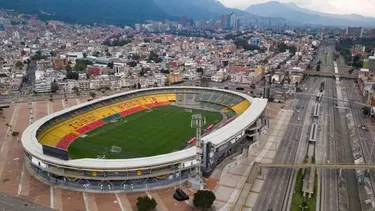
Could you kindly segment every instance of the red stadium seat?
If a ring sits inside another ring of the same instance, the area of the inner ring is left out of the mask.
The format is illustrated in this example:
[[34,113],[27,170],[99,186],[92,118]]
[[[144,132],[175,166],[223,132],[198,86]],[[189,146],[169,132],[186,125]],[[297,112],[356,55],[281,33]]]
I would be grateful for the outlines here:
[[87,125],[83,127],[78,129],[77,131],[82,134],[84,134],[106,123],[102,120],[99,120],[95,122]]
[[73,134],[69,134],[67,135],[61,140],[60,140],[56,146],[56,147],[60,149],[65,149],[63,150],[67,149],[67,148],[70,144],[72,142],[77,138],[77,136]]
[[134,107],[136,108],[129,109],[125,111],[121,112],[120,111],[120,115],[124,117],[125,116],[127,116],[134,113],[138,112],[142,110],[144,110],[144,108],[142,107]]

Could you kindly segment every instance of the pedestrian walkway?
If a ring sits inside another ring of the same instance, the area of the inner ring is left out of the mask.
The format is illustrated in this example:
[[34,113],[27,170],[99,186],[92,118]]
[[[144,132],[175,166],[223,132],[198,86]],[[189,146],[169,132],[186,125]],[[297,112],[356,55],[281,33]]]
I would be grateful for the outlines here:
[[[239,196],[239,194],[246,194],[246,200],[242,200],[243,207],[249,210],[253,207],[263,184],[264,180],[261,176],[257,176],[256,180],[252,185],[250,191],[241,191],[245,184],[254,162],[270,163],[275,155],[278,146],[281,141],[288,123],[293,113],[293,110],[287,110],[281,109],[274,119],[270,119],[269,129],[259,143],[256,143],[249,147],[248,151],[244,150],[243,153],[232,159],[234,160],[225,166],[214,190],[217,199],[214,205],[216,210],[225,211],[229,211],[232,207],[238,198],[243,198],[243,196]],[[263,170],[262,175],[266,170]]]

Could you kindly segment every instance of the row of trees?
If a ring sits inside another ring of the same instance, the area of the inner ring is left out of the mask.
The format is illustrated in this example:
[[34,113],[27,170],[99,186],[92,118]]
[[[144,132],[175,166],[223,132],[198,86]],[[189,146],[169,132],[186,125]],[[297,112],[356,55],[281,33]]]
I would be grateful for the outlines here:
[[[193,203],[194,207],[203,211],[205,211],[209,210],[216,199],[216,197],[212,191],[206,190],[198,190],[194,195]],[[143,196],[145,197],[139,197],[138,196],[136,205],[138,210],[139,211],[152,211],[156,209],[157,203],[154,199],[147,196]]]
[[284,52],[289,49],[289,52],[293,55],[297,52],[297,48],[296,47],[292,45],[288,45],[282,42],[280,42],[279,44],[278,42],[277,48],[277,52]]
[[149,60],[151,61],[155,61],[153,62],[158,63],[162,62],[162,58],[158,57],[160,56],[158,55],[153,51],[151,51],[149,55]]
[[88,60],[81,59],[77,59],[76,62],[75,67],[74,65],[74,70],[78,71],[82,71],[86,70],[87,66],[89,65],[93,65],[93,62],[92,62]]
[[131,39],[119,40],[121,39],[117,39],[113,40],[107,40],[103,42],[103,45],[112,46],[123,46],[127,44],[132,42],[132,40]]
[[365,48],[366,53],[370,54],[373,50],[375,47],[375,39],[361,38],[363,39],[352,40],[354,39],[343,39],[336,43],[335,49],[336,49],[344,59],[347,65],[351,65],[356,68],[361,68],[363,65],[363,59],[361,54],[354,55],[354,57],[353,58],[352,51],[353,46],[358,45],[363,45]]

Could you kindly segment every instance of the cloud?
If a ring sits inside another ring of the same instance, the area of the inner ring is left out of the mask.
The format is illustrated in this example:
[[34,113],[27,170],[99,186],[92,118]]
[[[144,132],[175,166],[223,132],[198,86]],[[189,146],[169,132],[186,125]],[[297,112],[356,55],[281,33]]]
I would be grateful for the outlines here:
[[[366,16],[375,16],[374,12],[375,10],[375,0],[277,0],[280,2],[293,2],[300,6],[308,9],[315,10],[323,12],[339,14],[360,14]],[[223,4],[228,7],[243,9],[245,9],[249,6],[253,4],[257,4],[262,3],[269,1],[270,0],[218,0]]]

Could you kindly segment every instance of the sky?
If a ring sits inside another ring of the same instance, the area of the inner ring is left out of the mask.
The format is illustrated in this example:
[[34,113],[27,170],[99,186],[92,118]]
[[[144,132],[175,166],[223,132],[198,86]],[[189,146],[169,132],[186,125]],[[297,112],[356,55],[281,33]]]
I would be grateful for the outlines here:
[[[300,6],[305,8],[322,12],[337,14],[358,14],[366,16],[370,16],[375,17],[375,0],[276,0],[282,2],[293,2]],[[218,0],[222,3],[227,7],[242,9],[246,9],[249,5],[263,3],[270,0]]]

